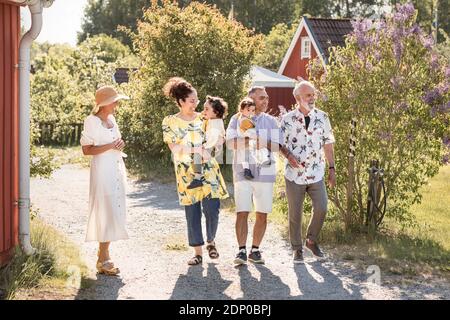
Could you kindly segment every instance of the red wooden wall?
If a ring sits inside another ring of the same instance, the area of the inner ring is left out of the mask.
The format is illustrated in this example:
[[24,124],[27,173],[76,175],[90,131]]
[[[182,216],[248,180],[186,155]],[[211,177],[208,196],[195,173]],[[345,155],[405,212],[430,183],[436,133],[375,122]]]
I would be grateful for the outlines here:
[[317,56],[317,52],[316,52],[313,44],[312,43],[313,39],[310,38],[311,42],[311,59],[301,59],[301,38],[307,36],[308,36],[307,32],[305,28],[303,28],[300,34],[300,36],[291,54],[282,74],[290,78],[297,80],[298,76],[299,76],[306,80],[308,79],[307,68],[310,60],[314,60]]
[[0,190],[0,265],[6,263],[18,242],[18,208],[17,204],[18,198],[18,126],[18,54],[20,30],[20,15],[19,6],[5,2],[0,0],[0,179],[1,179]]

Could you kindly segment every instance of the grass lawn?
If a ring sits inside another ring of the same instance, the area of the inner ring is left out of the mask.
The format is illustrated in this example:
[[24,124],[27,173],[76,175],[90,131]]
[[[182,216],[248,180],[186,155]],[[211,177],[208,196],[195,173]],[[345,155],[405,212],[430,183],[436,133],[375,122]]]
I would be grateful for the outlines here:
[[426,235],[426,237],[438,242],[445,250],[450,250],[450,165],[441,167],[439,174],[431,179],[428,184],[422,188],[423,199],[421,204],[415,205],[410,209],[414,212],[418,224],[423,227],[418,232],[415,230],[410,230],[411,234],[416,231],[419,236],[419,232]]
[[68,164],[72,164],[79,165],[82,167],[89,167],[91,156],[84,156],[82,152],[81,146],[60,147],[58,146],[46,146],[45,149],[54,155],[54,162],[58,167],[62,165]]
[[88,269],[81,259],[78,248],[64,236],[52,227],[46,224],[36,216],[31,220],[31,240],[32,246],[36,249],[36,253],[31,256],[24,255],[21,249],[17,248],[15,255],[11,262],[0,269],[0,290],[2,294],[1,299],[17,299],[21,300],[26,299],[72,299],[77,294],[79,289],[88,287],[93,284],[92,280],[88,278]]

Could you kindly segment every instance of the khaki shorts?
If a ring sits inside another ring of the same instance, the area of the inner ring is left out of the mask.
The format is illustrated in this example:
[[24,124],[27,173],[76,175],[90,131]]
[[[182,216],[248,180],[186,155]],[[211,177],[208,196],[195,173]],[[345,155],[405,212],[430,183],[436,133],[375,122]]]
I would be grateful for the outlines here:
[[256,212],[265,213],[272,213],[274,183],[270,182],[256,182],[248,180],[245,180],[234,183],[234,193],[236,208],[236,212],[251,212],[253,208],[251,204],[254,204],[255,210]]

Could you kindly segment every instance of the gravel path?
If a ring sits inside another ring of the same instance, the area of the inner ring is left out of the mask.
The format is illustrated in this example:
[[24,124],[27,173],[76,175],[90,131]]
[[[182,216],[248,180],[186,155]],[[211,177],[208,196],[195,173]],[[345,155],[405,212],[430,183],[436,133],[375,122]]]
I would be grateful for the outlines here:
[[221,257],[214,261],[206,257],[202,266],[190,267],[185,263],[192,254],[191,250],[167,250],[166,245],[186,244],[186,233],[184,211],[179,205],[174,184],[139,183],[130,181],[127,195],[129,240],[116,242],[111,245],[111,255],[121,270],[121,277],[95,276],[95,267],[97,243],[84,243],[87,210],[89,171],[75,166],[64,166],[53,174],[52,179],[32,179],[31,188],[32,204],[37,207],[42,218],[65,234],[80,247],[84,259],[91,270],[96,285],[79,291],[75,299],[450,299],[449,283],[435,281],[402,285],[384,284],[381,274],[381,286],[366,281],[370,275],[355,269],[349,264],[337,261],[317,262],[307,254],[305,265],[294,266],[291,261],[291,252],[276,226],[269,224],[262,247],[267,264],[261,266],[251,265],[235,268],[232,263],[236,251],[233,214],[222,212],[216,241]]

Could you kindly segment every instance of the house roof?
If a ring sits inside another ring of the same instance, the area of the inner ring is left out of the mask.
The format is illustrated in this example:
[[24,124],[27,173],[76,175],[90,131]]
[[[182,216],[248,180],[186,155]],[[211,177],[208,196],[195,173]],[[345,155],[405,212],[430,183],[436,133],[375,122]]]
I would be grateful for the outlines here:
[[119,67],[121,68],[116,68],[115,72],[113,76],[114,77],[114,81],[119,84],[124,83],[128,83],[129,81],[129,77],[130,73],[138,69],[134,68],[127,68]]
[[341,46],[345,45],[345,36],[352,32],[353,28],[350,19],[313,18],[310,18],[303,16],[286,54],[278,71],[279,74],[282,74],[293,51],[295,46],[299,40],[302,30],[305,29],[308,35],[312,40],[312,44],[324,66],[327,62],[329,57],[329,48],[337,45]]
[[310,18],[304,17],[306,24],[309,26],[315,41],[317,43],[322,55],[328,60],[329,56],[329,48],[336,46],[345,46],[345,36],[352,32],[353,28],[350,19],[340,19],[318,18]]
[[259,66],[252,66],[250,72],[250,76],[252,84],[250,85],[254,86],[275,87],[291,88],[295,87],[295,80]]

